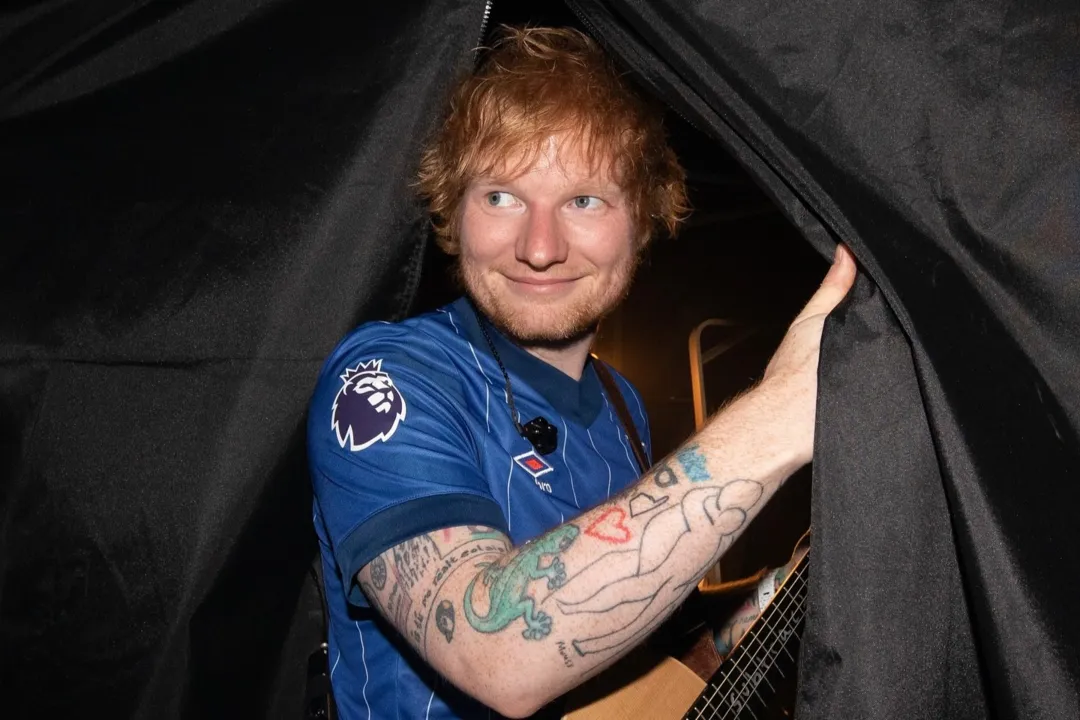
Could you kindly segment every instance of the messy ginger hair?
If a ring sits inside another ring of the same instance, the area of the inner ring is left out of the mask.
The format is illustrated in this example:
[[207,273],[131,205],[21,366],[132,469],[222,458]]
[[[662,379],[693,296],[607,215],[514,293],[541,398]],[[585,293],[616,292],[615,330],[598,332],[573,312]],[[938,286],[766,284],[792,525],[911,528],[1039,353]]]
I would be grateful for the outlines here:
[[479,68],[460,82],[451,97],[449,114],[422,154],[418,180],[419,192],[428,202],[439,247],[451,254],[459,253],[459,206],[470,182],[479,177],[513,177],[529,169],[551,137],[559,134],[581,149],[593,172],[605,169],[626,195],[640,248],[660,227],[673,235],[688,211],[684,172],[667,141],[660,110],[635,93],[595,42],[577,30],[561,28],[502,28],[500,38]]

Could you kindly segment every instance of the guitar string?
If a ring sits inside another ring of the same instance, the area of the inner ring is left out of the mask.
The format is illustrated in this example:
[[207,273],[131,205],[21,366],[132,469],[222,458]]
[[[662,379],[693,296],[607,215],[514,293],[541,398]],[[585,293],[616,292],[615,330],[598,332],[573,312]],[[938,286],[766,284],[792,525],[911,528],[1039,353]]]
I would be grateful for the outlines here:
[[[777,623],[772,623],[766,628],[767,638],[772,640],[773,645],[779,644],[779,650],[785,653],[789,659],[794,661],[795,658],[787,651],[787,641],[791,635],[784,635],[783,632],[777,632]],[[782,631],[793,630],[803,618],[804,614],[802,605],[785,618]]]
[[[768,680],[768,673],[774,670],[785,677],[779,666],[780,655],[781,651],[791,662],[796,663],[795,659],[788,650],[792,636],[801,643],[801,639],[797,631],[798,626],[805,616],[804,605],[800,609],[785,618],[784,626],[775,633],[773,627],[768,628],[772,641],[773,646],[778,647],[770,661],[762,671],[761,679],[766,682],[775,694],[776,690]],[[759,683],[755,688],[761,688]]]
[[790,630],[790,634],[785,636],[781,633],[776,633],[773,627],[768,628],[769,633],[774,635],[780,644],[780,650],[786,654],[789,660],[794,662],[795,658],[787,651],[787,641],[793,633],[798,639],[796,628],[806,614],[804,610],[801,614],[797,611],[786,619],[783,630],[786,631]]
[[[713,702],[722,693],[727,696],[734,689],[737,682],[745,677],[746,672],[740,665],[753,665],[760,650],[765,649],[763,635],[756,633],[742,651],[728,663],[724,664],[728,666],[719,682],[709,684],[713,686],[713,691],[705,700],[705,705],[699,709],[695,720],[702,718],[705,710],[715,713],[723,708],[718,705],[714,709]],[[767,609],[772,611],[762,624],[762,628],[771,632],[775,616],[784,617],[789,611],[790,607],[800,600],[800,592],[805,588],[805,582],[802,582],[806,565],[802,564],[789,578],[792,588]],[[769,654],[777,657],[779,652],[772,647],[780,639],[778,635],[772,634],[775,639],[765,653],[766,658]],[[739,712],[749,699],[749,694],[737,707],[728,703],[728,711]],[[762,669],[762,676],[771,668],[771,663]],[[791,617],[786,617],[785,627],[791,626]],[[750,691],[757,695],[757,685]],[[780,649],[785,649],[782,644]],[[786,653],[790,659],[790,653]]]
[[[792,589],[792,602],[795,606],[793,612],[780,614],[784,623],[783,632],[775,632],[777,623],[771,623],[765,627],[768,634],[762,639],[761,648],[767,639],[769,646],[765,653],[765,660],[761,663],[761,667],[758,671],[761,680],[768,682],[767,676],[776,666],[782,651],[786,654],[790,660],[794,658],[787,651],[787,645],[795,629],[805,614],[805,603],[795,603],[795,594],[801,594],[805,587],[805,582],[800,578],[798,583]],[[758,691],[762,688],[760,680],[753,685],[753,693],[764,703]]]
[[[729,704],[729,711],[724,713],[720,720],[726,720],[729,714],[733,717],[739,717],[745,708],[756,720],[756,715],[749,706],[752,696],[756,696],[758,700],[765,704],[758,691],[760,687],[760,679],[764,679],[766,674],[770,671],[779,655],[779,651],[784,647],[778,635],[774,635],[769,647],[765,649],[766,636],[760,634],[755,637],[758,642],[758,647],[749,649],[750,654],[744,665],[751,667],[758,663],[762,666],[754,670],[759,677],[757,682],[746,681],[738,706]],[[795,583],[796,587],[792,587],[792,593],[785,596],[789,599],[788,606],[795,606],[796,613],[801,605],[797,603],[796,595],[802,590],[802,583]],[[787,612],[787,608],[779,609],[777,614],[783,619],[786,627],[790,626],[794,615]],[[769,659],[763,662],[758,661],[758,652],[765,648],[764,656]],[[769,622],[763,625],[765,629],[770,630],[777,623]],[[739,679],[742,680],[747,674],[747,668],[742,671]],[[775,647],[779,643],[779,650]]]
[[[724,673],[719,682],[711,683],[713,691],[705,700],[704,706],[699,707],[696,720],[700,720],[707,709],[715,719],[717,712],[724,709],[720,704],[725,698],[729,698],[735,687],[736,681],[735,674],[738,673],[738,679],[742,678],[745,673],[740,669],[740,662],[751,650],[752,644],[756,641],[760,644],[759,636],[755,633],[734,657],[729,656]],[[767,625],[771,623],[774,616],[784,611],[777,601],[777,605],[767,607],[768,617],[762,617],[762,624]],[[737,712],[741,709],[742,703],[735,707],[730,701],[726,704],[728,713],[733,709]],[[780,600],[790,605],[792,595],[786,592]],[[713,707],[713,700],[717,700],[717,707]]]
[[[712,703],[723,690],[724,697],[734,690],[736,680],[741,678],[746,674],[740,667],[740,660],[747,657],[749,653],[756,653],[757,649],[752,647],[755,640],[759,646],[763,646],[760,635],[755,634],[746,645],[743,652],[730,659],[730,663],[724,675],[718,683],[713,683],[713,691],[706,700],[706,705],[699,710],[697,718],[701,718],[703,713],[706,709],[714,713],[722,708],[713,708]],[[799,588],[794,587],[802,577],[804,564],[789,578],[792,584],[792,592],[784,593],[775,605],[767,608],[769,617],[763,618],[762,626],[767,627],[773,623],[773,617],[787,612],[789,606],[796,602]],[[734,707],[729,703],[728,707],[738,712],[744,702],[738,707]],[[755,660],[755,656],[749,655],[749,661]],[[738,678],[733,678],[735,671],[739,672]],[[731,687],[724,689],[725,683]]]
[[[734,688],[737,681],[743,677],[745,673],[740,666],[744,658],[755,659],[752,653],[757,651],[753,646],[756,641],[759,646],[763,645],[760,636],[756,632],[741,652],[725,664],[727,667],[720,681],[714,684],[714,690],[706,700],[707,708],[712,710],[712,702],[722,691],[726,696]],[[761,624],[765,627],[772,624],[774,616],[787,612],[788,607],[781,607],[781,602],[786,606],[792,605],[796,600],[796,592],[786,593],[781,597],[776,606],[771,606],[767,609],[771,611]],[[802,566],[798,571],[791,576],[793,587],[802,576]]]
[[[753,666],[758,659],[757,654],[760,650],[765,649],[765,658],[771,658],[761,664],[757,670],[759,681],[751,684],[748,680],[737,705],[728,703],[728,710],[719,719],[724,720],[730,715],[738,718],[744,709],[756,720],[756,716],[749,704],[752,696],[756,696],[758,700],[765,704],[759,692],[760,682],[773,667],[780,651],[785,649],[784,642],[780,636],[774,633],[772,642],[766,650],[763,635],[756,635],[754,639],[758,641],[758,648],[748,648],[748,657],[744,665]],[[785,594],[788,606],[795,606],[795,613],[788,613],[789,608],[778,608],[777,615],[784,619],[785,629],[791,626],[796,614],[803,604],[796,602],[801,598],[797,597],[805,587],[800,574],[798,578],[792,577],[793,586],[790,594]],[[772,616],[762,626],[770,632],[775,624]],[[746,677],[747,670],[742,669],[738,681]],[[736,686],[733,680],[732,689]],[[779,643],[779,649],[775,648]]]
[[[776,639],[774,644],[779,646],[779,650],[774,655],[762,672],[761,678],[776,692],[771,683],[768,684],[767,673],[774,669],[782,674],[777,664],[781,651],[797,666],[797,660],[788,652],[789,642],[793,636],[801,644],[801,637],[796,629],[805,617],[805,611],[793,613],[786,618],[785,624],[782,632],[776,634]],[[755,686],[754,694],[765,704],[757,690],[761,683]],[[751,711],[751,715],[756,719],[756,715]]]
[[[794,661],[787,649],[792,634],[798,639],[795,629],[805,616],[805,602],[796,603],[794,612],[782,614],[784,625],[781,632],[775,632],[777,623],[771,623],[766,629],[768,633],[767,638],[770,642],[766,660],[762,664],[761,679],[766,681],[771,689],[772,685],[768,681],[767,676],[774,668],[779,671],[777,664],[781,657],[780,652],[786,654],[788,658]],[[793,589],[793,593],[800,593],[804,599],[805,582],[801,579]],[[754,685],[754,692],[761,701],[758,691],[761,687],[760,681]]]
[[[704,698],[706,704],[698,706],[698,719],[707,709],[715,718],[717,712],[723,708],[719,706],[721,700],[730,696],[735,687],[734,673],[738,670],[740,679],[746,673],[740,669],[740,662],[753,650],[752,646],[755,640],[760,645],[759,635],[755,634],[746,645],[735,657],[729,659],[724,675],[718,683],[712,683],[713,691],[709,696]],[[768,616],[762,618],[762,624],[766,626],[770,625],[774,616],[783,614],[787,609],[781,606],[781,601],[786,606],[794,602],[794,595],[786,592],[775,605],[768,608]],[[737,706],[727,703],[729,713],[733,709],[737,714],[745,704],[744,700]],[[715,709],[712,704],[719,694],[721,697]],[[727,684],[731,688],[724,688]],[[755,658],[750,656],[751,661]]]

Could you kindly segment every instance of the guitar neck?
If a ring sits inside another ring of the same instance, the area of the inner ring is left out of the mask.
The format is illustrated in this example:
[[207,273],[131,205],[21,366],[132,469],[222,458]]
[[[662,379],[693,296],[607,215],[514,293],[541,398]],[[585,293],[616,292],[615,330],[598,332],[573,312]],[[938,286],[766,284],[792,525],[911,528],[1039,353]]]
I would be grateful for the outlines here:
[[794,685],[801,628],[805,615],[809,557],[808,553],[796,565],[778,589],[772,600],[710,679],[705,689],[685,716],[686,720],[726,719],[764,717],[762,713],[781,685]]

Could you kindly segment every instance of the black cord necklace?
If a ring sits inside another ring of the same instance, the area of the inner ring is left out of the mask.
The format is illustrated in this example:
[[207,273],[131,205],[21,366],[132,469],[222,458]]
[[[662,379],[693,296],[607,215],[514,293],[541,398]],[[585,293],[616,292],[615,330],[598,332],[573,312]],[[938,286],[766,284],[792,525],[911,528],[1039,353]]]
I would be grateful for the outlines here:
[[511,419],[518,434],[529,441],[538,454],[546,455],[556,451],[558,440],[558,429],[543,417],[539,416],[522,425],[519,420],[519,416],[514,403],[512,387],[509,375],[504,365],[486,326],[487,321],[470,297],[469,302],[490,352],[502,373],[505,383],[505,393],[510,412]]

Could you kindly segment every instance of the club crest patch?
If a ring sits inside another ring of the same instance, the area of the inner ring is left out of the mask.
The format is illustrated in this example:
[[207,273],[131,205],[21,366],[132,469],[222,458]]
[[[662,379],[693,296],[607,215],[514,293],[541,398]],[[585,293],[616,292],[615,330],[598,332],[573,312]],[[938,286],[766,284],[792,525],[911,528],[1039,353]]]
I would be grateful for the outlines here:
[[535,479],[547,473],[552,472],[554,468],[541,458],[534,450],[530,450],[529,452],[513,457],[514,462],[525,470]]
[[363,450],[377,441],[386,441],[393,435],[399,424],[406,416],[406,405],[403,397],[388,374],[381,370],[382,359],[361,363],[339,376],[344,383],[335,398],[332,410],[332,428],[341,447],[354,451]]

